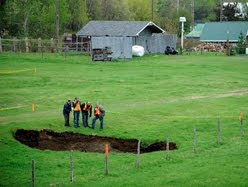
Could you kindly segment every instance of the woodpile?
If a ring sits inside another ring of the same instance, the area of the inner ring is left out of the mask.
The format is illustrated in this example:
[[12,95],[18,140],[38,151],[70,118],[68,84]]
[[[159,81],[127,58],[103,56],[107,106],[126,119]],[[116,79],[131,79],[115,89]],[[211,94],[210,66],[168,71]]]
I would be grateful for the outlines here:
[[197,47],[193,47],[192,50],[193,51],[198,51],[209,52],[207,51],[212,52],[224,52],[224,45],[216,43],[200,43]]

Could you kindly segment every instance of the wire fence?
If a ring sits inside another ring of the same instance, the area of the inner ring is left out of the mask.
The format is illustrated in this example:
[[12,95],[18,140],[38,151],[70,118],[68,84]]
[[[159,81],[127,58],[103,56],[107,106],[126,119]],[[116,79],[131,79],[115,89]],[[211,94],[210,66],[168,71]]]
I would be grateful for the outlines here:
[[[80,173],[78,173],[79,168],[86,164],[82,163],[82,159],[79,154],[73,155],[73,149],[69,149],[70,152],[64,155],[62,159],[54,158],[48,159],[50,160],[40,158],[32,159],[29,163],[30,170],[25,172],[26,175],[30,175],[30,184],[34,185],[40,183],[42,170],[46,168],[40,166],[54,165],[54,167],[59,167],[59,171],[63,173],[63,174],[68,176],[62,181],[57,182],[74,182],[75,175],[77,180],[84,176]],[[111,143],[106,141],[105,150],[105,156],[103,154],[95,155],[99,159],[104,160],[104,156],[105,160],[100,167],[100,165],[94,167],[94,168],[98,167],[97,168],[102,171],[98,172],[107,176],[115,171],[117,169],[112,165],[119,157],[114,159],[111,157],[109,159],[109,154],[111,155],[113,153],[109,151],[109,145],[111,149]],[[210,137],[216,142],[212,146],[216,146],[219,148],[226,143],[227,136],[224,132],[222,121],[218,119],[215,126],[210,127],[215,129],[216,134]],[[132,157],[133,161],[132,167],[125,168],[129,171],[134,170],[134,167],[142,171],[143,167],[149,165],[141,156],[140,148],[142,140],[140,138],[137,143],[136,153],[136,157]],[[201,131],[194,127],[192,130],[192,137],[188,140],[192,142],[192,152],[195,156],[206,149],[196,140],[201,139]],[[177,155],[173,154],[171,156],[170,152],[172,148],[170,144],[171,140],[173,137],[168,134],[165,137],[164,141],[166,144],[165,148],[161,149],[162,154],[165,159],[159,160],[162,162],[166,162],[168,163]],[[241,111],[239,118],[240,126],[235,126],[235,128],[240,128],[240,135],[235,135],[243,138],[245,136],[244,125],[243,113]],[[93,168],[88,167],[93,173]],[[124,167],[120,163],[118,167]],[[100,149],[104,149],[103,145]],[[67,160],[66,162],[65,157]],[[67,164],[64,163],[67,162]]]
[[39,39],[27,39],[29,38],[21,39],[14,38],[12,39],[4,39],[0,38],[0,52],[27,52],[25,53],[33,52],[37,52],[41,53],[50,52],[52,53],[57,52],[81,52],[90,53],[91,51],[91,44],[89,41],[85,42],[74,42],[70,41],[70,42],[66,41],[62,41],[61,43],[55,39],[51,38],[50,40],[38,38]]

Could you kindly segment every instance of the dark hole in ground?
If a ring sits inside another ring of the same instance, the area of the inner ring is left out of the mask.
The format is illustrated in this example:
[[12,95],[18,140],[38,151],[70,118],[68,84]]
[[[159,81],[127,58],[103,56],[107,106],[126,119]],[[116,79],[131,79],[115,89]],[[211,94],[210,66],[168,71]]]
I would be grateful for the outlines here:
[[[103,153],[105,150],[105,145],[109,143],[109,150],[115,152],[121,152],[136,153],[137,149],[138,139],[125,139],[110,137],[105,137],[93,135],[86,135],[78,133],[68,132],[64,132],[60,133],[45,129],[40,131],[30,130],[18,129],[15,134],[15,138],[20,142],[30,147],[39,149],[44,150],[46,149],[58,151],[71,150],[78,150],[82,152],[99,152]],[[166,150],[166,141],[162,142],[157,142],[147,146],[144,146],[141,142],[140,152],[145,153],[162,150]],[[172,150],[177,149],[177,145],[171,141],[169,144],[169,149]]]

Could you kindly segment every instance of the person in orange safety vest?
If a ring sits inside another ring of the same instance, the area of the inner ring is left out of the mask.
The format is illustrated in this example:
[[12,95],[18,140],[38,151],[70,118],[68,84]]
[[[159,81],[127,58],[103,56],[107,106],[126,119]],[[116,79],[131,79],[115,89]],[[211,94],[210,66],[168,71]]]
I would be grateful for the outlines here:
[[99,119],[100,121],[100,130],[103,130],[103,124],[104,126],[103,122],[104,122],[105,111],[102,106],[99,105],[99,103],[96,103],[96,105],[94,109],[94,116],[95,116],[92,121],[92,129],[96,128],[95,127],[96,120]]
[[76,97],[72,104],[72,106],[74,113],[74,126],[75,128],[79,127],[79,119],[81,108],[81,104],[78,97]]
[[82,116],[82,120],[84,127],[87,127],[88,125],[88,117],[91,117],[92,115],[92,106],[90,102],[88,101],[84,103],[81,105]]

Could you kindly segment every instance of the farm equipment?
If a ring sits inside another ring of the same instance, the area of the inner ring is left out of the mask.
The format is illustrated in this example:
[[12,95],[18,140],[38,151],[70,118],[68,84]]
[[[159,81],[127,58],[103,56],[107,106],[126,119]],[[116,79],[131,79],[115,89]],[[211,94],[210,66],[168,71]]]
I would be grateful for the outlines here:
[[92,60],[95,61],[111,61],[112,59],[112,52],[110,47],[106,47],[104,48],[98,48],[92,49]]
[[177,55],[178,53],[177,49],[176,51],[172,46],[172,48],[169,46],[167,46],[164,53],[167,55],[172,54],[173,55]]

